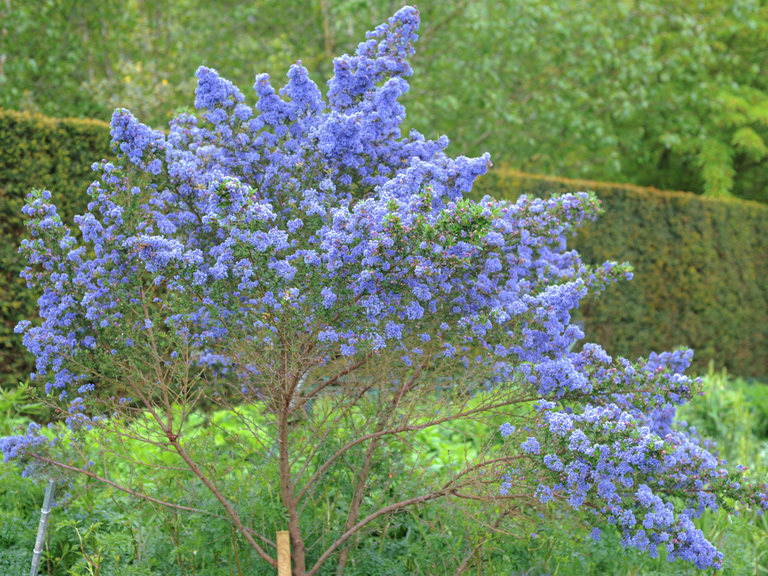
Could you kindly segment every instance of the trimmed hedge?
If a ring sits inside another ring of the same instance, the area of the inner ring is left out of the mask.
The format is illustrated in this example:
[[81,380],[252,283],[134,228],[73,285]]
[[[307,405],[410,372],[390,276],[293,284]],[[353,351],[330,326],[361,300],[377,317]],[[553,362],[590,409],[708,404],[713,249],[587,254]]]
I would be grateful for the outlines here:
[[55,120],[40,115],[0,110],[0,284],[3,293],[0,297],[0,386],[15,386],[19,380],[25,380],[34,368],[34,357],[27,353],[14,329],[19,320],[36,316],[38,293],[30,291],[19,275],[25,264],[18,252],[18,247],[26,232],[21,211],[26,194],[33,188],[49,189],[54,193],[54,200],[64,221],[71,225],[74,214],[83,212],[88,200],[86,190],[95,177],[90,167],[95,161],[112,156],[108,123],[91,120],[67,119]]
[[[710,360],[740,376],[768,377],[768,206],[734,199],[713,199],[682,192],[668,192],[642,187],[539,176],[496,167],[476,183],[472,196],[478,198],[486,194],[499,198],[515,199],[522,194],[545,197],[555,193],[594,190],[602,201],[605,214],[579,231],[572,244],[587,262],[598,264],[606,260],[630,261],[635,268],[635,279],[612,286],[598,299],[587,299],[580,311],[590,341],[599,342],[609,353],[634,358],[684,345],[695,349],[694,371],[704,372]],[[16,250],[25,233],[21,211],[25,195],[33,188],[50,189],[64,221],[72,225],[73,215],[83,212],[88,200],[86,189],[93,179],[92,162],[112,156],[108,124],[78,119],[55,120],[36,115],[0,110],[0,276],[4,293],[0,299],[0,386],[13,386],[34,370],[34,359],[27,353],[13,329],[20,319],[35,317],[38,294],[31,292],[18,276],[24,265]]]
[[479,198],[486,194],[500,198],[515,199],[522,194],[544,197],[557,193],[593,190],[601,201],[605,213],[592,223],[588,223],[568,245],[579,251],[585,263],[598,264],[607,260],[628,261],[635,267],[634,280],[611,286],[598,298],[591,298],[584,302],[580,311],[588,340],[602,345],[610,354],[625,356],[631,359],[683,345],[694,349],[694,372],[703,373],[711,360],[735,374],[746,377],[768,377],[768,206],[743,200],[709,198],[686,192],[673,192],[635,186],[540,176],[504,169],[493,169],[477,182],[472,194]]

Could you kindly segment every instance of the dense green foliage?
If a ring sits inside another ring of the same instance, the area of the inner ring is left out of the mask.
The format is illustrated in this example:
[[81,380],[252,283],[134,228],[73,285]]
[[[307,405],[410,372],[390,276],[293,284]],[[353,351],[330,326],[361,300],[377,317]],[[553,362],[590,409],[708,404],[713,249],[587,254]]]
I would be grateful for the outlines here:
[[764,55],[768,46],[766,1],[625,0],[597,3],[580,0],[522,0],[502,2],[449,3],[464,6],[461,17],[452,18],[440,32],[459,40],[423,56],[421,76],[430,83],[418,97],[418,115],[423,124],[456,136],[458,147],[472,154],[488,149],[493,159],[530,172],[613,181],[722,195],[730,191],[743,198],[768,200],[766,170],[768,102]]
[[[588,536],[588,530],[564,514],[550,522],[520,524],[518,519],[506,518],[489,538],[485,525],[490,523],[478,505],[464,503],[463,508],[447,503],[384,518],[359,538],[347,568],[347,574],[377,576],[453,574],[466,559],[465,573],[579,576],[589,574],[611,576],[696,574],[687,564],[651,558],[634,550],[622,550],[616,530],[605,525],[601,542],[595,543]],[[60,507],[54,509],[43,564],[43,575],[88,574],[88,563],[83,552],[100,564],[100,574],[134,576],[149,574],[225,576],[232,574],[271,574],[222,519],[137,502],[83,476],[71,486],[58,486]],[[768,415],[765,410],[768,388],[711,371],[705,379],[706,394],[684,408],[680,415],[706,435],[714,437],[729,460],[746,463],[755,478],[768,472]],[[44,486],[20,477],[10,465],[0,465],[0,573],[23,573],[29,567]],[[707,514],[697,524],[720,543],[727,556],[721,576],[762,576],[768,551],[768,521],[749,514],[738,517]],[[179,470],[125,467],[111,468],[109,457],[87,448],[85,454],[96,462],[88,471],[116,479],[133,473],[133,485],[207,511],[218,512],[216,502]],[[434,453],[416,455],[405,447],[399,456],[416,465],[425,458],[434,463],[433,473],[442,474],[444,466],[468,456],[490,430],[474,421],[428,430]],[[238,508],[259,507],[259,516],[269,515],[275,523],[265,531],[271,536],[282,521],[277,495],[266,487],[234,475],[229,479],[238,486]],[[196,428],[196,437],[222,456],[222,461],[229,460],[227,436],[237,432],[238,422],[222,412],[214,420],[215,426]],[[331,480],[323,497],[317,500],[317,515],[334,515],[344,508],[336,506],[349,496]],[[0,401],[0,409],[20,423],[29,409],[17,397],[12,405]],[[165,462],[166,455],[143,446],[136,456]],[[392,488],[408,494],[415,488],[396,477]]]
[[[768,78],[764,56],[768,48],[768,11],[765,0],[671,0],[623,0],[596,4],[585,0],[448,0],[420,4],[423,25],[412,90],[405,98],[413,126],[429,137],[451,134],[454,152],[476,155],[489,150],[493,159],[530,172],[624,182],[720,195],[730,192],[742,197],[768,202]],[[278,82],[287,66],[299,57],[316,80],[329,77],[331,56],[354,49],[356,38],[394,11],[401,3],[354,0],[107,0],[94,5],[77,0],[4,0],[0,5],[0,107],[33,110],[57,117],[74,116],[107,119],[116,106],[125,107],[160,128],[176,106],[185,105],[198,65],[214,67],[237,85],[251,85],[255,72],[270,72]]]
[[27,289],[26,284],[18,275],[25,264],[17,251],[25,228],[21,210],[26,194],[33,188],[56,190],[57,201],[61,204],[65,221],[71,224],[73,216],[83,211],[88,201],[87,187],[93,181],[91,163],[110,155],[109,128],[107,124],[91,120],[54,120],[38,115],[0,110],[0,283],[4,292],[0,301],[0,386],[16,385],[19,379],[26,379],[33,366],[33,358],[22,348],[19,336],[12,331],[19,320],[36,315],[38,292]]
[[552,178],[496,169],[480,179],[472,193],[476,195],[489,194],[498,198],[515,198],[523,193],[543,197],[558,193],[593,190],[601,201],[606,214],[595,222],[588,223],[570,244],[586,262],[599,263],[607,260],[628,261],[633,265],[635,277],[631,282],[622,282],[596,299],[589,299],[581,309],[588,337],[612,354],[635,359],[651,350],[665,350],[685,345],[695,351],[693,368],[702,373],[711,360],[742,376],[768,376],[768,268],[768,208],[760,204],[741,200],[698,197],[692,194],[589,181]]

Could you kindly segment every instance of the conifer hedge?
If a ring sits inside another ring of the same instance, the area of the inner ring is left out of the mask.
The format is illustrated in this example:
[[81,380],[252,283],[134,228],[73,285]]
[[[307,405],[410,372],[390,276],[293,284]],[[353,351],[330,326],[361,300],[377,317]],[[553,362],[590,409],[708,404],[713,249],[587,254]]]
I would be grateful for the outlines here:
[[74,214],[83,212],[88,200],[86,192],[95,175],[91,168],[93,162],[112,156],[108,123],[92,120],[68,119],[56,120],[39,115],[0,109],[0,291],[0,386],[15,386],[19,380],[25,380],[33,369],[34,359],[21,344],[21,337],[13,332],[18,320],[35,317],[38,294],[28,290],[19,273],[24,267],[17,250],[22,237],[26,235],[21,209],[26,195],[32,188],[48,189],[54,193],[63,218],[71,226]]
[[[606,209],[602,217],[582,229],[572,243],[587,263],[599,263],[606,260],[629,261],[635,268],[635,279],[611,287],[598,299],[588,300],[580,312],[591,341],[601,344],[609,353],[634,359],[653,350],[667,350],[684,344],[696,350],[693,370],[704,372],[710,360],[742,377],[768,377],[768,206],[734,199],[715,199],[684,192],[672,192],[627,185],[539,176],[496,167],[478,181],[472,194],[478,199],[486,194],[499,198],[515,199],[522,194],[545,197],[551,194],[587,190],[595,191]],[[25,232],[21,212],[25,195],[33,188],[51,189],[64,220],[71,225],[73,215],[83,212],[88,200],[86,189],[92,180],[91,163],[112,156],[108,125],[100,121],[72,119],[55,120],[38,115],[0,110],[0,275],[3,292],[0,302],[0,386],[13,386],[33,371],[33,358],[24,349],[13,328],[20,319],[35,317],[37,294],[29,291],[18,275],[23,266],[16,249]]]

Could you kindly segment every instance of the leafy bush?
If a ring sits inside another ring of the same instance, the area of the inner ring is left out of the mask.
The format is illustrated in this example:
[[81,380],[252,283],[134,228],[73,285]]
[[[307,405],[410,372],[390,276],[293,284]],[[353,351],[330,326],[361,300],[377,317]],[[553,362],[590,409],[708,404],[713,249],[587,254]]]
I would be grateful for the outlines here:
[[[768,245],[764,233],[768,211],[754,204],[733,200],[704,199],[685,194],[602,182],[550,178],[496,167],[478,179],[470,196],[478,201],[485,194],[514,201],[522,194],[545,198],[555,194],[592,190],[598,194],[607,216],[586,224],[572,244],[587,262],[632,261],[636,282],[619,284],[598,299],[586,299],[578,311],[591,338],[610,353],[635,358],[649,351],[686,345],[696,350],[693,367],[703,373],[710,360],[746,377],[767,375],[768,293],[759,279],[768,275]],[[38,292],[27,289],[19,274],[25,266],[15,248],[24,231],[20,210],[25,193],[36,187],[55,191],[63,221],[72,224],[74,215],[85,210],[89,196],[84,193],[94,176],[88,165],[91,161],[114,156],[109,146],[109,126],[103,123],[71,119],[58,121],[35,115],[0,110],[0,132],[8,136],[0,141],[0,209],[6,226],[0,229],[3,239],[0,268],[11,290],[0,303],[0,387],[12,388],[34,370],[34,356],[23,347],[13,328],[22,319],[36,316]]]

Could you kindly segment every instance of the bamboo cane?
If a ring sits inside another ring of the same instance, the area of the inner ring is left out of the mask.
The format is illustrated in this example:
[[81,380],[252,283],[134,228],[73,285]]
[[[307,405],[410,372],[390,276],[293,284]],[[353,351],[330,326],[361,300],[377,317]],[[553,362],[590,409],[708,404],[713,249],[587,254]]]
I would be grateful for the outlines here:
[[45,534],[47,529],[48,519],[52,504],[55,479],[49,479],[46,487],[43,506],[41,512],[41,516],[33,555],[32,564],[30,572],[30,576],[37,576],[45,538]]

